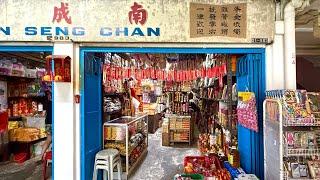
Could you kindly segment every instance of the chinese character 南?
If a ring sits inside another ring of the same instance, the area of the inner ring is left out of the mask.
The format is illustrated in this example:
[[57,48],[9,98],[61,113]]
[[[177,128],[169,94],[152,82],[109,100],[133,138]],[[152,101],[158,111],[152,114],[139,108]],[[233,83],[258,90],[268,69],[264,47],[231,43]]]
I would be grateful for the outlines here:
[[71,18],[72,17],[68,16],[69,11],[68,8],[68,3],[65,3],[61,2],[61,6],[60,8],[56,7],[54,7],[54,13],[52,22],[57,21],[58,23],[63,19],[69,24],[71,24],[72,23]]
[[202,14],[197,14],[197,19],[204,19],[204,15]]
[[141,23],[139,24],[144,25],[147,19],[147,15],[148,15],[146,10],[142,8],[144,7],[143,6],[135,2],[134,1],[134,5],[132,7],[131,5],[131,10],[128,15],[129,15],[129,20],[131,24],[132,24],[134,20],[135,24]]

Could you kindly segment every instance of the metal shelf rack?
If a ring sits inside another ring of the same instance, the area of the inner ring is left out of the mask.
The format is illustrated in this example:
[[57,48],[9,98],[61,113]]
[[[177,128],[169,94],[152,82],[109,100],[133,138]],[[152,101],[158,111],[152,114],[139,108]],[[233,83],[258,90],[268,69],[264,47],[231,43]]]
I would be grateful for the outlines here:
[[[316,145],[314,148],[306,147],[308,148],[303,147],[299,148],[295,147],[289,147],[287,139],[285,134],[288,132],[304,131],[309,130],[307,131],[313,130],[320,127],[320,123],[319,119],[315,118],[294,118],[286,116],[285,108],[281,100],[275,99],[266,99],[263,104],[264,112],[263,116],[264,120],[263,122],[264,132],[264,163],[265,179],[288,179],[286,180],[292,179],[297,180],[297,178],[292,178],[285,165],[288,158],[294,157],[299,158],[308,158],[312,156],[320,156],[320,149]],[[305,178],[298,178],[303,180],[311,178],[310,176]]]

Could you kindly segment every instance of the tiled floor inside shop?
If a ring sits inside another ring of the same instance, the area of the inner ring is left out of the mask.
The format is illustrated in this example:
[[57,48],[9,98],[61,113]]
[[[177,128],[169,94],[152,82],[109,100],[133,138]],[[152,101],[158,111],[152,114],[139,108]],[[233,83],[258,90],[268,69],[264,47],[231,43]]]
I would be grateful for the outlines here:
[[[43,179],[42,168],[42,163],[40,160],[40,155],[39,157],[33,158],[29,160],[28,160],[22,164],[12,163],[4,163],[0,164],[1,169],[0,172],[0,180],[41,180]],[[51,180],[51,166],[49,166],[47,172],[47,174],[48,180]]]
[[136,170],[129,179],[132,180],[169,180],[173,179],[174,175],[183,172],[183,160],[185,156],[190,155],[198,155],[199,153],[195,145],[191,147],[187,144],[178,144],[173,147],[167,147],[161,145],[161,129],[157,129],[159,130],[154,134],[149,134],[149,142],[148,153],[142,163]]
[[[173,179],[174,175],[183,172],[183,160],[185,156],[190,155],[198,155],[199,153],[195,145],[191,147],[187,144],[177,144],[173,147],[167,147],[161,145],[161,128],[155,134],[149,134],[149,143],[148,152],[146,156],[142,161],[140,167],[139,165],[129,179],[132,180],[169,180]],[[14,163],[6,164],[1,164],[0,179],[3,180],[18,180],[22,179],[31,180],[42,180],[42,168],[41,164],[40,157],[26,161],[23,165]],[[52,173],[48,171],[48,177],[50,177],[49,173]],[[50,166],[48,169],[50,170]]]

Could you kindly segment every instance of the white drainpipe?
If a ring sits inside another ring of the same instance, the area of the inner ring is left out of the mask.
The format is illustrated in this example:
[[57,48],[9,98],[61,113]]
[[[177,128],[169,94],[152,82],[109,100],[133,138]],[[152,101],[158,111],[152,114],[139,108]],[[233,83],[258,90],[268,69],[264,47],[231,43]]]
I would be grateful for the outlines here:
[[293,2],[289,2],[284,9],[284,70],[285,88],[288,89],[296,89],[296,52],[295,31],[295,8],[292,3]]

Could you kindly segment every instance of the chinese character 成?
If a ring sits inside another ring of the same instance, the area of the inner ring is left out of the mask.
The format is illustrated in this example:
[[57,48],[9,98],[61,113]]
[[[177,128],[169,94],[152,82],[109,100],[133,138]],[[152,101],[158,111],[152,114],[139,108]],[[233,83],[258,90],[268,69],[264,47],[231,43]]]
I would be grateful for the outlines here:
[[61,2],[61,6],[60,8],[56,7],[54,7],[54,13],[52,22],[57,21],[58,23],[63,19],[69,24],[71,24],[72,23],[71,18],[72,17],[68,16],[69,11],[68,8],[68,3],[65,3]]
[[134,3],[134,4],[135,5],[131,6],[131,10],[128,15],[129,15],[129,20],[132,25],[132,21],[136,22],[134,23],[136,24],[141,23],[139,24],[144,25],[147,19],[147,12],[144,8],[143,10],[143,6],[135,2]]

